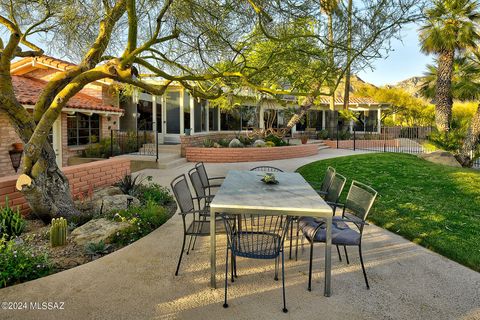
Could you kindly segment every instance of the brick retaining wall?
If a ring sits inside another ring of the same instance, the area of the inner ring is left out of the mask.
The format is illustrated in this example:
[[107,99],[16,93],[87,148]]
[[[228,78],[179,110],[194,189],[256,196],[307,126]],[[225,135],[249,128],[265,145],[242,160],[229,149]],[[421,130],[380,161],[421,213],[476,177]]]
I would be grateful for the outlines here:
[[[94,188],[109,186],[118,181],[126,174],[130,173],[130,160],[125,158],[115,158],[95,162],[71,166],[62,169],[68,179],[72,193],[75,198],[86,193]],[[15,207],[18,206],[23,214],[29,213],[30,209],[22,194],[15,189],[16,181],[18,176],[14,175],[0,178],[0,205],[5,205],[5,196],[8,196],[10,205]]]
[[311,156],[318,154],[318,145],[314,144],[307,144],[305,145],[287,146],[283,147],[243,148],[213,148],[191,147],[186,147],[186,157],[188,161],[193,162],[200,162],[198,161],[209,162],[223,163],[242,162],[266,161],[297,158]]

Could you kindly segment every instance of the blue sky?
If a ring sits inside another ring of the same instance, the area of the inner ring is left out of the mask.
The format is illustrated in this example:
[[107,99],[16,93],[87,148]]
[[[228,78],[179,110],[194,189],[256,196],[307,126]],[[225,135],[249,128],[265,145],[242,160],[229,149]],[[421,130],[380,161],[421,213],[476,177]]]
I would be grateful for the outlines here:
[[359,73],[358,76],[365,81],[379,86],[387,84],[394,84],[398,82],[414,76],[421,76],[426,69],[426,65],[432,62],[433,56],[427,56],[420,52],[420,47],[418,39],[417,26],[411,25],[402,30],[402,41],[394,40],[392,44],[395,51],[391,52],[388,57],[374,62],[375,69],[373,71],[369,69]]

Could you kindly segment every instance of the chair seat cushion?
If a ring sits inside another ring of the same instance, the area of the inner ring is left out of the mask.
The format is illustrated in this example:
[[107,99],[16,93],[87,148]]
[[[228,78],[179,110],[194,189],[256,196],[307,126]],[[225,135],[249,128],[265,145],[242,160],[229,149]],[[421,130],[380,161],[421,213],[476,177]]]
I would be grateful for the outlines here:
[[[334,217],[332,223],[332,244],[339,245],[359,245],[361,236],[358,231],[352,229],[347,223],[343,222],[341,217]],[[311,217],[301,217],[299,220],[299,227],[308,240],[312,239],[315,231],[318,226],[321,225],[320,228],[316,234],[313,242],[326,242],[326,226],[325,222],[319,220]]]

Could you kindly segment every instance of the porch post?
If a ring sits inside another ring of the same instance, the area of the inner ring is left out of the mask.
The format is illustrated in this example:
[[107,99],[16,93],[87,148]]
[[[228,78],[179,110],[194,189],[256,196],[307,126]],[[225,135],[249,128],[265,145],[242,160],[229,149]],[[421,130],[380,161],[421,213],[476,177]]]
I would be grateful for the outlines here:
[[262,106],[260,107],[259,124],[259,128],[261,129],[265,129],[264,118],[264,106]]
[[185,90],[183,87],[180,91],[180,131],[180,135],[184,135],[185,133],[184,128],[184,116],[185,98]]
[[189,93],[190,97],[189,101],[190,115],[190,123],[191,133],[192,135],[195,131],[194,114],[194,110],[195,98],[190,94]]
[[382,134],[381,133],[381,110],[380,107],[377,111],[378,113],[377,118],[378,116],[377,122],[378,120],[378,125],[377,129],[378,133]]
[[217,108],[218,124],[218,126],[217,131],[221,131],[221,110],[219,106]]
[[322,110],[322,129],[325,130],[326,128],[326,120],[325,116],[326,116],[325,110]]
[[[153,123],[152,130],[156,133],[158,132],[157,127],[158,129],[157,118],[157,110],[156,106],[157,98],[155,95],[152,95],[152,117]],[[158,143],[157,138],[157,134],[155,134],[155,143]]]
[[208,100],[206,100],[205,105],[205,116],[206,126],[205,131],[208,132],[209,132],[209,105]]

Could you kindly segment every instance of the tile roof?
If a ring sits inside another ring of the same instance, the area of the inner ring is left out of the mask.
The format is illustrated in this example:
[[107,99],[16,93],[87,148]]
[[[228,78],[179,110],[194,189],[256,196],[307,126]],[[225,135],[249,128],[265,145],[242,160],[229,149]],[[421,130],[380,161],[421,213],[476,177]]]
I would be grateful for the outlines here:
[[34,57],[33,60],[34,60],[41,63],[46,64],[55,68],[63,70],[67,70],[72,68],[72,67],[76,66],[76,64],[63,60],[56,58],[51,57],[46,55],[43,55],[38,57]]
[[[13,75],[12,80],[14,88],[14,91],[18,101],[22,104],[30,105],[34,105],[37,101],[46,83],[45,81],[25,76],[17,76]],[[113,112],[123,112],[123,109],[115,107],[111,105],[105,105],[101,99],[82,93],[78,93],[68,101],[66,107],[71,108],[94,111]]]

